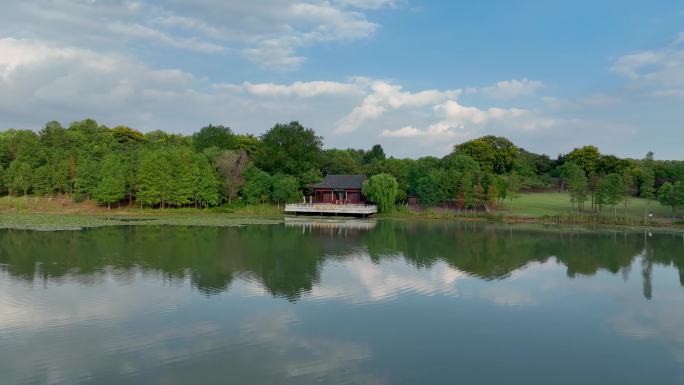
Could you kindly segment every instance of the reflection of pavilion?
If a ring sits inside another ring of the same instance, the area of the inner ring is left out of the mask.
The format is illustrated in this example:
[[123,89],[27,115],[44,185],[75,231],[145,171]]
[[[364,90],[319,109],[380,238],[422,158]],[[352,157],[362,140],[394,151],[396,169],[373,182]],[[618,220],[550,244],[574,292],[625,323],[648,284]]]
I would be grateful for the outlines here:
[[285,225],[289,227],[300,227],[304,229],[323,229],[340,230],[344,229],[361,230],[370,230],[375,228],[377,222],[374,220],[360,219],[312,219],[311,217],[307,218],[291,218],[287,217],[285,220]]

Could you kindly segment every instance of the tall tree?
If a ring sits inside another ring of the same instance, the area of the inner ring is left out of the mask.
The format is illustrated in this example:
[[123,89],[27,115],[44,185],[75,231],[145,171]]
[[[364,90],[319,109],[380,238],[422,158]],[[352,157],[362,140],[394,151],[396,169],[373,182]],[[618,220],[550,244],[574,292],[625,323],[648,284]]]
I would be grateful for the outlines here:
[[294,121],[287,124],[277,124],[261,137],[261,143],[256,155],[255,162],[258,167],[272,174],[280,173],[300,177],[305,171],[320,167],[320,158],[322,143],[322,138],[316,135],[314,131],[303,127],[299,122]]
[[622,180],[624,200],[624,207],[625,215],[627,215],[628,199],[631,196],[636,193],[635,192],[637,180],[635,173],[638,173],[638,170],[630,168],[624,168],[622,175]]
[[5,176],[5,185],[10,195],[14,192],[21,192],[26,196],[32,185],[32,181],[33,171],[29,163],[19,160],[14,160],[10,164]]
[[249,165],[249,159],[245,151],[229,151],[222,151],[214,163],[222,180],[223,189],[230,205],[238,193],[245,183],[245,173]]
[[588,180],[585,171],[573,162],[566,162],[562,167],[561,175],[562,175],[565,184],[570,192],[571,204],[574,208],[576,204],[578,210],[582,212],[584,203],[587,199],[588,191]]
[[672,217],[674,222],[676,214],[678,209],[684,207],[684,182],[679,181],[674,183],[667,182],[662,185],[658,192],[658,199],[662,205],[671,207],[672,212]]
[[93,191],[97,184],[99,176],[100,163],[92,156],[84,155],[79,157],[76,170],[75,185],[76,191],[86,195],[87,199],[90,199]]
[[279,207],[281,203],[291,203],[301,201],[302,194],[299,190],[299,182],[296,177],[280,174],[273,176],[271,197],[273,201],[275,201]]
[[196,154],[196,171],[193,194],[193,200],[195,204],[201,207],[206,207],[215,206],[219,203],[220,199],[219,189],[220,183],[218,180],[215,169],[212,166],[207,158],[202,154]]
[[614,173],[609,174],[602,180],[600,188],[602,191],[605,198],[605,203],[613,207],[613,212],[615,218],[617,215],[617,205],[623,198],[624,190],[623,181],[621,175]]
[[650,167],[643,167],[640,172],[641,176],[640,192],[640,196],[646,200],[646,207],[644,215],[645,221],[648,217],[650,201],[655,197],[655,175]]
[[489,135],[454,146],[454,152],[468,155],[479,163],[482,169],[493,172],[497,174],[502,174],[508,172],[512,169],[516,156],[519,150],[511,141],[503,137],[493,136]]
[[386,159],[386,156],[384,150],[380,144],[374,144],[371,149],[363,155],[363,160],[364,164],[370,164],[374,162],[378,162]]
[[214,146],[224,150],[227,149],[234,149],[236,144],[235,136],[230,128],[225,126],[219,125],[217,126],[209,125],[202,128],[192,136],[192,140],[195,147],[199,152],[206,148]]
[[33,172],[32,181],[32,189],[34,194],[44,196],[52,193],[54,190],[51,170],[45,165],[37,167]]
[[196,189],[197,175],[199,173],[198,166],[196,162],[196,158],[190,149],[181,147],[166,153],[169,159],[169,163],[174,166],[171,175],[171,194],[169,198],[169,204],[180,207],[186,206],[192,203],[194,194]]
[[602,158],[601,154],[597,147],[593,146],[585,146],[580,148],[575,149],[565,156],[565,160],[574,163],[584,170],[587,176],[589,177],[597,172]]
[[136,189],[137,193],[136,198],[140,205],[155,206],[163,202],[164,177],[159,171],[159,165],[162,160],[158,153],[152,150],[147,150],[142,154],[137,173],[137,185]]
[[126,188],[125,178],[120,157],[115,154],[111,154],[104,157],[101,163],[99,180],[93,192],[93,196],[99,203],[107,205],[108,209],[111,209],[111,204],[119,202],[125,198]]
[[266,203],[269,198],[273,181],[271,176],[264,171],[254,166],[250,166],[245,174],[246,182],[241,191],[242,197],[244,197],[247,202],[252,204],[261,203]]
[[398,184],[396,180],[392,175],[386,173],[382,173],[370,177],[363,185],[363,192],[366,197],[378,205],[378,210],[384,213],[389,212],[394,206],[398,190]]

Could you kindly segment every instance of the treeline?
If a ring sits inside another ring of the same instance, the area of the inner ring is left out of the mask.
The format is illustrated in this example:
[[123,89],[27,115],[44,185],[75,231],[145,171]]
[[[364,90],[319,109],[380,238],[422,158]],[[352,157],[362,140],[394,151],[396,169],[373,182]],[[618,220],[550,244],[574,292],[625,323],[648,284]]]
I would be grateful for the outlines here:
[[125,126],[110,128],[89,119],[64,126],[57,122],[49,122],[39,132],[10,129],[0,133],[0,185],[5,193],[12,195],[60,196],[66,194],[75,200],[94,199],[106,206],[124,204],[151,207],[208,207],[248,203],[280,203],[300,201],[310,185],[318,181],[326,174],[365,174],[371,178],[365,192],[386,211],[396,203],[406,203],[410,196],[427,206],[443,205],[460,209],[478,209],[488,203],[493,206],[515,196],[519,190],[570,189],[573,204],[578,210],[601,211],[605,205],[614,207],[627,196],[657,197],[675,211],[684,206],[684,162],[654,160],[652,154],[640,160],[624,159],[602,154],[593,146],[580,148],[554,159],[518,148],[506,138],[487,136],[456,145],[452,153],[442,158],[400,159],[386,156],[379,144],[368,150],[356,149],[323,149],[323,139],[297,122],[278,124],[259,137],[234,134],[229,127],[208,125],[190,136],[154,131],[145,134]]

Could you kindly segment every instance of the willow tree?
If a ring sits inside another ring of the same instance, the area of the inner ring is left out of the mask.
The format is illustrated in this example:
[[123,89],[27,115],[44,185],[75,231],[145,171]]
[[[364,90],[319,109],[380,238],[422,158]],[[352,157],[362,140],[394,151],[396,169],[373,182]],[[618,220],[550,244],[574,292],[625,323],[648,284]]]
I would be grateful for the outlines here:
[[363,185],[363,192],[365,196],[378,205],[379,212],[389,212],[394,205],[398,192],[398,182],[393,176],[387,173],[383,173],[372,176]]

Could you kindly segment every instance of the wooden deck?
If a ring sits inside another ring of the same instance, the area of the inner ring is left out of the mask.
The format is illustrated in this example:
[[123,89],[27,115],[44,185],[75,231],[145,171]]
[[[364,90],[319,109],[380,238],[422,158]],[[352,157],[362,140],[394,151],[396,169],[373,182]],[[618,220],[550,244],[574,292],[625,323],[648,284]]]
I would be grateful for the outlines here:
[[361,204],[341,204],[319,203],[307,204],[299,203],[297,204],[287,204],[285,207],[285,213],[290,214],[316,214],[328,216],[347,215],[354,215],[367,216],[377,213],[377,205]]

